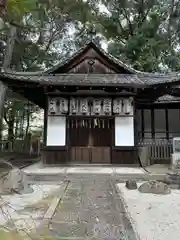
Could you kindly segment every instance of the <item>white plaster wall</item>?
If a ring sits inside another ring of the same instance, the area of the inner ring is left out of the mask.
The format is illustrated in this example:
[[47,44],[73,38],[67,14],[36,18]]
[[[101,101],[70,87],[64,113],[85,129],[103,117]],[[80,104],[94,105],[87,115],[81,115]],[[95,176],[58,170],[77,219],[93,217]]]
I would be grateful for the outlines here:
[[47,141],[46,145],[49,146],[65,146],[66,144],[66,117],[64,116],[48,116],[47,127]]
[[115,146],[134,146],[134,117],[132,116],[128,117],[124,116],[125,117],[115,117]]

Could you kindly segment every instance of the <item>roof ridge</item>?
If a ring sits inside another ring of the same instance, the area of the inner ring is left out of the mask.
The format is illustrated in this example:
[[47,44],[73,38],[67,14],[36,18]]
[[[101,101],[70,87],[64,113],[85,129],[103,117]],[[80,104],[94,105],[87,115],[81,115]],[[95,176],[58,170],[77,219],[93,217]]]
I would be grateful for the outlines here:
[[132,66],[125,63],[119,59],[115,57],[111,54],[105,51],[102,47],[97,45],[97,43],[93,40],[89,41],[85,41],[87,42],[80,48],[76,51],[69,57],[68,57],[61,62],[62,63],[58,63],[53,67],[51,68],[46,70],[44,73],[50,73],[50,72],[59,68],[67,63],[77,56],[82,52],[90,45],[92,44],[93,45],[108,58],[116,64],[123,68],[124,68],[128,71],[132,73],[140,73],[140,71],[134,69]]
[[94,76],[92,75],[96,76],[98,75],[99,76],[111,76],[115,75],[122,76],[137,76],[137,74],[133,74],[127,73],[129,74],[123,73],[63,73],[53,74],[54,73],[46,75],[44,76],[60,76],[61,74],[61,76],[65,75],[63,76],[70,75],[82,75],[80,76],[85,75],[90,75]]
[[[107,52],[101,47],[99,47],[100,48],[101,52],[104,52],[102,53],[108,57],[108,55],[111,59],[112,57],[112,60],[116,61],[121,65],[123,65],[121,66],[125,68],[129,71],[132,71],[132,73],[138,73],[138,70],[136,70],[130,65],[123,62],[122,61],[111,54]],[[95,43],[96,48],[97,47],[98,49],[98,47]]]
[[58,63],[53,67],[51,68],[46,70],[44,73],[49,73],[49,72],[57,69],[58,66],[58,68],[60,67],[67,63],[67,62],[71,60],[77,56],[84,50],[88,47],[87,46],[92,42],[89,42],[87,43],[78,50],[73,53],[70,57],[68,57],[61,62],[62,63]]

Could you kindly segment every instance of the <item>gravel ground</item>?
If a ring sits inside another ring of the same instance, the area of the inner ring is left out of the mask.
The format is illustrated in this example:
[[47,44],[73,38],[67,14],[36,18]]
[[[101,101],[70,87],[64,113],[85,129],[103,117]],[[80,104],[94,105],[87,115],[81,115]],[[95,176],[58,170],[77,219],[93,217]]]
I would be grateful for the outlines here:
[[145,240],[176,240],[180,239],[180,190],[171,190],[171,194],[169,195],[142,194],[137,190],[129,190],[125,188],[123,183],[120,183],[117,185],[120,191],[120,195],[124,201],[126,210],[127,211],[134,229],[137,234],[138,234],[140,239]]
[[32,187],[34,191],[32,193],[24,194],[19,195],[19,194],[1,196],[0,203],[0,227],[6,227],[10,229],[11,229],[12,223],[18,229],[23,229],[27,231],[30,231],[38,226],[43,218],[45,213],[46,212],[52,197],[55,195],[57,190],[61,189],[61,185],[33,185],[30,187]]

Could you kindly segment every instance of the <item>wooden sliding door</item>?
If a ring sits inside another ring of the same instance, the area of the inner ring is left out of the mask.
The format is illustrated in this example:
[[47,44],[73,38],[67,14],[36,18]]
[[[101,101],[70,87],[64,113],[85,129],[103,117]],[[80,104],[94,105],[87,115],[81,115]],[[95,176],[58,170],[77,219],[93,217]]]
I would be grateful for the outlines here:
[[70,158],[71,162],[86,164],[87,163],[102,164],[106,164],[111,163],[111,147],[113,143],[113,139],[114,123],[114,118],[79,118],[71,117],[68,121],[69,144],[70,150]]

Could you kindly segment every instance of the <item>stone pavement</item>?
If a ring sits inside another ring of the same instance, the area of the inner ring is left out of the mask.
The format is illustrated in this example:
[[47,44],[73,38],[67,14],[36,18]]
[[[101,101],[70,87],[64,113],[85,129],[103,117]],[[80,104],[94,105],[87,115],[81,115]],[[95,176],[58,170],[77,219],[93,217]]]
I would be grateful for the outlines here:
[[145,168],[149,173],[154,174],[166,174],[171,171],[170,167],[172,166],[169,164],[154,164],[146,167]]
[[87,176],[94,176],[96,179],[96,176],[101,176],[110,177],[115,179],[123,180],[132,179],[145,180],[149,179],[149,176],[147,172],[143,169],[139,167],[118,167],[113,165],[107,166],[90,165],[82,166],[84,165],[78,166],[55,166],[57,167],[50,166],[36,165],[36,164],[22,170],[27,174],[27,178],[29,182],[30,183],[39,182],[43,183],[44,182],[50,182],[54,183],[65,179],[81,178]]
[[99,240],[103,239],[110,240],[137,240],[133,232],[131,225],[126,217],[124,207],[118,194],[115,187],[116,183],[113,178],[104,176],[103,175],[94,177],[95,176],[87,176],[80,178],[75,176],[68,181],[66,190],[53,216],[48,224],[48,228],[44,227],[38,230],[38,235],[41,236],[45,235],[51,237],[56,240],[71,239]]

